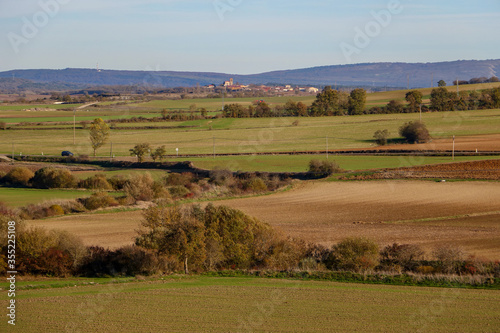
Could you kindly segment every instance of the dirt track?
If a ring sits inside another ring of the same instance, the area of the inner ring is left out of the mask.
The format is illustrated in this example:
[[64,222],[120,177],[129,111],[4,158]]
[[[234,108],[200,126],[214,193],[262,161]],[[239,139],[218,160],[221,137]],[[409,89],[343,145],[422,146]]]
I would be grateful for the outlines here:
[[[219,205],[227,205],[241,210],[283,230],[287,234],[301,237],[309,241],[330,245],[348,236],[364,236],[374,239],[382,246],[394,242],[419,244],[428,250],[439,244],[452,244],[463,246],[467,252],[491,259],[500,259],[500,194],[500,184],[485,182],[467,182],[439,183],[427,181],[390,181],[350,182],[303,182],[290,191],[266,196],[215,202]],[[58,229],[64,229],[81,236],[87,245],[99,245],[113,248],[132,243],[142,216],[140,211],[110,214],[91,214],[65,217],[33,222],[33,224]],[[421,221],[414,220],[449,217],[443,220]]]

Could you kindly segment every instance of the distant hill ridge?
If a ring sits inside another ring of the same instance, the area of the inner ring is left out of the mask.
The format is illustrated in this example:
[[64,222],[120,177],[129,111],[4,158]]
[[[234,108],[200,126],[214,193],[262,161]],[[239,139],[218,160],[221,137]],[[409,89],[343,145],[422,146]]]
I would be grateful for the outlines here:
[[284,70],[248,75],[243,75],[224,73],[198,72],[105,70],[68,68],[60,70],[39,69],[15,70],[0,72],[0,78],[14,78],[30,80],[37,83],[59,83],[90,86],[103,85],[132,85],[158,87],[171,87],[219,84],[230,78],[242,84],[263,84],[267,83],[322,86],[327,85],[353,86],[396,87],[407,87],[409,81],[410,88],[437,86],[437,81],[444,80],[450,85],[455,79],[468,80],[474,77],[489,77],[500,75],[500,59],[495,60],[464,60],[447,62],[425,63],[363,63],[359,64],[326,66],[289,70]]

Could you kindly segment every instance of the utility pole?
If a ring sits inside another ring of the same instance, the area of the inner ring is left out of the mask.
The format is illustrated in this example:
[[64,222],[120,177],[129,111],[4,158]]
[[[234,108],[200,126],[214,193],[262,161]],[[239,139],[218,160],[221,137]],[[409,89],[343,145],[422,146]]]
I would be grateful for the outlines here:
[[73,137],[73,145],[77,144],[76,143],[76,109],[72,110],[74,111],[74,116]]
[[431,88],[433,88],[434,73],[432,71],[431,76]]
[[326,156],[327,160],[329,157],[329,153],[328,149],[329,151],[328,142],[328,136],[326,136]]
[[12,160],[14,163],[14,142],[12,142]]
[[452,157],[453,162],[455,159],[455,134],[453,137],[453,142]]
[[457,97],[459,97],[459,85],[458,76],[456,80],[457,93]]
[[213,136],[213,159],[215,159],[215,136]]
[[419,105],[420,122],[422,122],[422,104]]
[[410,76],[411,75],[407,74],[407,88],[409,91],[410,87]]

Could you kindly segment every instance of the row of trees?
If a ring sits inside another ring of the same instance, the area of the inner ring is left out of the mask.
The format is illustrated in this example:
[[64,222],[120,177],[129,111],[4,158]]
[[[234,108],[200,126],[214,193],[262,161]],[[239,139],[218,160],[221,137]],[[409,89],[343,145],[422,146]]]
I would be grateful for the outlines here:
[[264,101],[260,101],[247,107],[240,104],[233,103],[225,106],[223,112],[224,117],[231,118],[272,117],[297,116],[301,117],[310,116],[323,116],[346,115],[344,114],[354,115],[363,113],[366,102],[366,91],[363,89],[355,89],[349,94],[345,92],[331,89],[328,85],[316,97],[316,99],[310,107],[301,102],[296,102],[290,100],[283,106],[279,105],[272,108]]

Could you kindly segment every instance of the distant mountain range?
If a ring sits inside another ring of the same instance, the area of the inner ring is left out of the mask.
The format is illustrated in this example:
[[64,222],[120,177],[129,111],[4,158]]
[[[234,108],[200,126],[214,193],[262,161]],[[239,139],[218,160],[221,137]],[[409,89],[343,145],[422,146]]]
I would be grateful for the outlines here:
[[495,60],[467,60],[447,62],[427,63],[368,63],[348,65],[340,65],[316,67],[301,69],[275,71],[249,75],[242,75],[223,73],[198,72],[158,71],[100,70],[94,69],[75,69],[71,68],[60,70],[34,69],[24,70],[15,70],[0,72],[0,78],[12,78],[29,80],[36,84],[40,83],[47,84],[55,88],[62,84],[80,88],[92,86],[113,85],[127,85],[149,87],[165,87],[165,88],[214,84],[218,85],[230,78],[241,84],[282,84],[323,86],[327,85],[348,86],[398,87],[406,88],[409,82],[410,88],[437,86],[437,81],[444,80],[450,85],[455,79],[468,80],[474,77],[489,77],[500,75],[500,59]]

